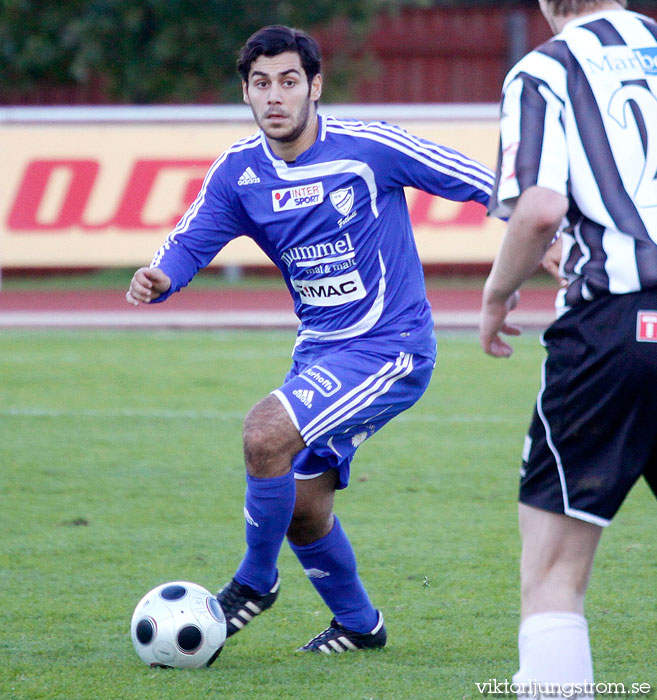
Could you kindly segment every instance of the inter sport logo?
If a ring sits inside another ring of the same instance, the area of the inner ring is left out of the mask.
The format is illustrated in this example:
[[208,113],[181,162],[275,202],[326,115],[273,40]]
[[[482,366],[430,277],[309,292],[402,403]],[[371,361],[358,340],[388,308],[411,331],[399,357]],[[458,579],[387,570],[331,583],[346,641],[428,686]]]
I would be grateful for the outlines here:
[[313,206],[322,202],[324,197],[322,181],[307,185],[275,190],[272,193],[273,210],[276,212],[284,211]]

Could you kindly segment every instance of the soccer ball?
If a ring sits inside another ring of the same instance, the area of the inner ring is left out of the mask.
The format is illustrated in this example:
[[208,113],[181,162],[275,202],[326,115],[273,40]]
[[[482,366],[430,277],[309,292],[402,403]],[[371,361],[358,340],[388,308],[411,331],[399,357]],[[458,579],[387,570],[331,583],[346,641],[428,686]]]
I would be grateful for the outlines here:
[[176,581],[159,585],[145,595],[137,605],[132,617],[131,626],[132,642],[139,657],[152,667],[187,668],[211,665],[217,657],[226,639],[226,620],[222,609],[216,598],[206,589],[196,584],[182,581]]

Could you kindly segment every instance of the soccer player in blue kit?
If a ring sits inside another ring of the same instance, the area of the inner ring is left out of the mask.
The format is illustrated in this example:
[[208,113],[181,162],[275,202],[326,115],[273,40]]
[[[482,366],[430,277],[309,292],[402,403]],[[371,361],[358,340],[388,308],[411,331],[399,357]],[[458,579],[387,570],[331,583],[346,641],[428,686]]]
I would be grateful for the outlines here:
[[218,594],[232,635],[273,604],[279,594],[278,555],[285,537],[334,617],[328,628],[298,650],[328,653],[385,646],[387,636],[382,614],[374,607],[360,579],[352,547],[333,510],[335,490],[347,487],[351,460],[358,446],[396,415],[413,405],[426,390],[435,361],[436,345],[431,314],[403,190],[408,185],[452,200],[488,203],[494,176],[486,167],[455,151],[412,136],[401,129],[381,122],[366,124],[317,114],[322,85],[319,47],[306,33],[283,26],[268,26],[253,34],[241,50],[238,67],[243,83],[243,99],[251,107],[259,132],[232,145],[212,164],[198,196],[147,267],[136,270],[126,296],[131,304],[161,302],[187,284],[232,238],[249,235],[279,268],[287,284],[300,320],[291,369],[281,386],[251,408],[244,421],[246,553],[232,580]]

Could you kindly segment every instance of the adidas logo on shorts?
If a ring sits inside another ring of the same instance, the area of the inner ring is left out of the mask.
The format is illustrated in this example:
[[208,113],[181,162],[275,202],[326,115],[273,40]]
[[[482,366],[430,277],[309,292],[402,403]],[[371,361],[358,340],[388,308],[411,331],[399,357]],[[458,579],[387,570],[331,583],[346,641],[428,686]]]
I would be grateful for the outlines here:
[[294,396],[300,400],[306,407],[311,408],[314,395],[314,390],[304,389],[297,389],[292,392]]
[[237,184],[240,186],[253,184],[260,183],[260,179],[254,172],[251,167],[247,167],[238,180]]

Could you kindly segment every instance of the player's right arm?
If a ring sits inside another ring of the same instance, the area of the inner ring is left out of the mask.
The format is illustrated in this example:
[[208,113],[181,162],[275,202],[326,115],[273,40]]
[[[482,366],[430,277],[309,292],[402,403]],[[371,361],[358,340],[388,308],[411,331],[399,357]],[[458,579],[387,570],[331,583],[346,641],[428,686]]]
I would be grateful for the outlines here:
[[157,252],[149,268],[140,268],[133,277],[126,299],[131,304],[161,302],[188,284],[200,269],[206,267],[229,241],[244,233],[244,226],[239,213],[241,209],[229,184],[228,161],[230,151],[226,151],[209,170],[199,194]]
[[158,268],[143,267],[136,271],[130,283],[129,289],[126,295],[126,300],[131,304],[137,306],[141,303],[147,304],[155,300],[170,289],[171,284],[171,280],[165,272]]

